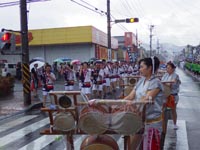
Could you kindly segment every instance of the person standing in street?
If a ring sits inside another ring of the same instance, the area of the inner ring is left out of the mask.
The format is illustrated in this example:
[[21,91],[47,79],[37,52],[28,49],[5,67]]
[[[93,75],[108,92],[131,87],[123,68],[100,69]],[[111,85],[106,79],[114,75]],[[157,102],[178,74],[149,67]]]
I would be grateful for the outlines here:
[[104,75],[105,73],[104,77],[106,82],[105,84],[105,88],[104,99],[106,95],[111,95],[112,94],[111,91],[111,86],[110,88],[111,84],[110,82],[111,70],[111,61],[107,61],[107,62],[104,69]]
[[92,84],[91,77],[91,69],[87,66],[89,66],[87,62],[83,62],[83,66],[80,70],[80,79],[82,84],[81,91],[81,92],[87,96],[89,100],[91,97],[91,89],[92,85],[91,82]]
[[167,71],[163,76],[161,80],[163,82],[167,82],[162,84],[164,84],[169,87],[170,87],[170,95],[173,99],[175,103],[174,107],[170,109],[172,109],[172,117],[174,125],[174,129],[178,129],[178,127],[176,123],[177,123],[177,116],[176,107],[178,103],[179,97],[178,95],[179,91],[179,87],[181,83],[180,78],[179,80],[179,76],[175,71],[176,67],[171,61],[167,63]]
[[38,96],[37,89],[39,88],[39,84],[38,69],[38,64],[36,64],[38,63],[34,64],[34,66],[31,70],[31,88],[33,92],[34,96],[34,98],[37,98]]
[[16,78],[19,80],[23,79],[22,78],[22,71],[21,62],[18,62],[16,66]]
[[43,87],[42,92],[43,90],[43,107],[46,107],[46,102],[48,93],[53,90],[54,90],[54,82],[56,79],[55,75],[51,70],[51,65],[47,64],[45,65],[45,69],[42,75],[41,76],[43,83]]
[[95,67],[94,68],[92,71],[91,75],[93,83],[92,88],[93,94],[93,98],[102,98],[103,94],[102,96],[103,92],[103,79],[104,73],[102,65],[102,62],[100,61],[96,61],[94,64]]
[[63,66],[60,72],[62,76],[63,75],[64,76],[65,84],[65,90],[68,91],[72,91],[74,88],[74,72],[72,66],[69,64],[65,64],[67,65]]

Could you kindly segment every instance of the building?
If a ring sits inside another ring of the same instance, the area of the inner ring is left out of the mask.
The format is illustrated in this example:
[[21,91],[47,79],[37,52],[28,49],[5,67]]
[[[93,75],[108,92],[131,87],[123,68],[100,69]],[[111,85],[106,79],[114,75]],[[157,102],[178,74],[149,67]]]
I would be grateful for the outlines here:
[[115,36],[116,39],[118,39],[118,44],[119,48],[118,53],[118,58],[119,60],[123,60],[130,61],[129,56],[127,50],[128,47],[130,50],[131,55],[133,59],[133,61],[137,61],[135,60],[137,59],[139,55],[137,45],[137,39],[134,33],[130,32],[125,32],[124,36]]
[[[46,62],[52,64],[54,60],[61,57],[63,58],[78,59],[81,61],[88,61],[90,58],[95,57],[101,59],[108,59],[107,42],[107,34],[103,32],[92,26],[81,26],[77,27],[73,27],[53,28],[45,29],[29,30],[29,59],[37,57],[43,57]],[[0,59],[6,59],[10,62],[15,63],[21,61],[21,56],[13,55],[0,55]],[[112,59],[117,59],[118,40],[114,38],[111,39],[112,43]],[[20,52],[20,36],[16,35],[17,50],[15,51]]]

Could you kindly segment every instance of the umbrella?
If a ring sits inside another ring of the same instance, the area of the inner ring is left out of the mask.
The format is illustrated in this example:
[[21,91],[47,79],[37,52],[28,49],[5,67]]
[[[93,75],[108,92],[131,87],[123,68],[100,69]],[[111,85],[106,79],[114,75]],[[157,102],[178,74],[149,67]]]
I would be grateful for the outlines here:
[[96,58],[94,57],[92,58],[91,59],[90,57],[89,62],[94,62],[99,59]]
[[31,59],[29,63],[31,63],[35,61],[43,61],[44,62],[45,61],[44,58],[40,57],[36,57],[32,59]]
[[73,59],[67,58],[60,58],[65,62],[71,62],[72,60]]
[[45,64],[45,62],[39,61],[35,61],[31,63],[30,66],[30,71],[31,71],[33,67],[34,69],[34,65],[37,64],[38,64],[38,68],[37,66],[38,69],[44,66]]
[[54,62],[61,63],[65,63],[64,62],[62,59],[58,58],[53,61]]
[[62,58],[58,58],[53,61],[53,62],[64,63],[64,62],[69,63],[73,60],[69,58],[64,58],[60,57]]
[[81,64],[81,61],[76,59],[74,60],[72,60],[71,63],[72,65],[77,64]]

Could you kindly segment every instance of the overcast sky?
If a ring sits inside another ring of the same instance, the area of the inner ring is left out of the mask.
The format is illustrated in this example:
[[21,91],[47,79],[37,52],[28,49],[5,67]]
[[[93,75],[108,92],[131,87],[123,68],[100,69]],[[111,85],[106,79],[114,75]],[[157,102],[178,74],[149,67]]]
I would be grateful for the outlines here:
[[[156,43],[158,38],[161,43],[172,43],[176,45],[185,45],[190,44],[194,46],[200,44],[200,0],[111,0],[111,15],[117,19],[123,19],[131,17],[137,17],[140,19],[139,23],[120,23],[116,24],[112,23],[112,31],[111,29],[112,36],[120,35],[124,35],[124,32],[138,32],[139,40],[143,43],[149,43],[149,33],[150,35],[149,26],[151,25],[155,25],[153,32],[153,42]],[[92,25],[101,30],[107,33],[107,20],[106,16],[102,14],[96,13],[81,6],[75,3],[77,2],[89,7],[94,10],[95,9],[89,5],[95,6],[98,9],[106,12],[106,4],[107,0],[73,0],[76,2],[69,0],[51,0],[47,2],[43,2],[31,3],[27,5],[29,11],[28,16],[28,28],[31,29],[54,28],[61,27],[80,26],[85,25]],[[19,5],[9,7],[0,7],[0,28],[4,28],[16,30],[20,30],[20,20]],[[17,0],[0,0],[0,4],[4,2],[11,2]],[[85,2],[89,4],[83,3]]]

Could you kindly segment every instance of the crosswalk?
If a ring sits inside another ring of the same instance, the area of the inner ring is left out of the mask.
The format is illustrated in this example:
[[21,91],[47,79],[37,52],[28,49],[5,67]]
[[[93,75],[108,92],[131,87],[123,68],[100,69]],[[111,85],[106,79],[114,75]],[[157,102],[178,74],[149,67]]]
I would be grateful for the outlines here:
[[[66,150],[66,146],[65,137],[61,135],[41,135],[40,132],[45,129],[49,127],[49,119],[47,115],[38,114],[36,115],[24,115],[18,116],[15,118],[8,120],[4,120],[0,121],[0,150]],[[82,142],[86,137],[88,135],[74,135],[73,138],[74,138],[74,142],[75,150],[80,150],[80,146]],[[117,135],[113,136],[118,145],[120,150],[123,150],[123,138]]]

